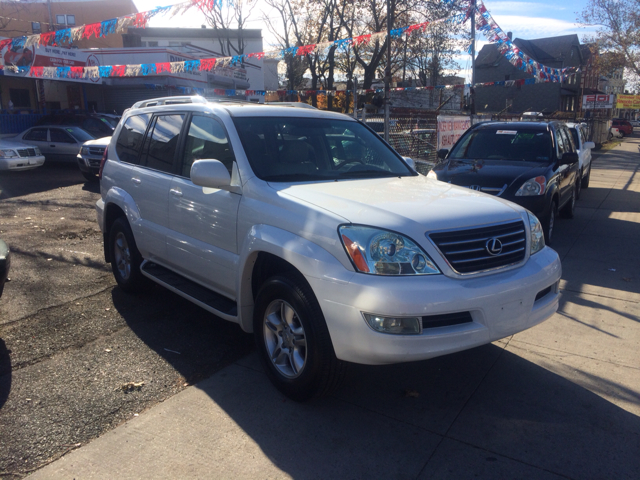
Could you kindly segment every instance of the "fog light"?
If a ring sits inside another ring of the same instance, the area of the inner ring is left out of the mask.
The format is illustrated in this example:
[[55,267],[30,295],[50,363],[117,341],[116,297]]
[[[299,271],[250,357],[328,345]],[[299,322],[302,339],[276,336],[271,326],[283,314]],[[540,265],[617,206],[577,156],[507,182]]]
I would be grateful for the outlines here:
[[405,335],[413,335],[421,333],[421,329],[422,321],[420,317],[384,317],[382,316],[363,313],[365,319],[371,328],[375,330],[383,333]]

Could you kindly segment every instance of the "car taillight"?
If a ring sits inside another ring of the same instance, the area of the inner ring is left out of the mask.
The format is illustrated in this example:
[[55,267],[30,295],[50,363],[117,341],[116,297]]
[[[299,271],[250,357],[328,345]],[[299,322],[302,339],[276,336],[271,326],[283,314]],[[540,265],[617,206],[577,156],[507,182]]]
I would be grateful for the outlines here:
[[101,180],[104,166],[106,162],[108,155],[108,146],[107,146],[104,151],[99,168],[98,179]]

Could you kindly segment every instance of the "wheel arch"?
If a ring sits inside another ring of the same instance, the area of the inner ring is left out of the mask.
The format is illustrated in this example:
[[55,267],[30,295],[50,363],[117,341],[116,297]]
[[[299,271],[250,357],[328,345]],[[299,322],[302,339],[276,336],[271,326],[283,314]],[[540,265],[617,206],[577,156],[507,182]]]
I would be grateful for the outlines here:
[[132,197],[125,191],[119,188],[112,188],[107,193],[104,200],[103,240],[105,261],[108,263],[111,261],[108,243],[110,229],[117,218],[124,217],[126,218],[133,230],[135,224],[140,217],[138,209]]

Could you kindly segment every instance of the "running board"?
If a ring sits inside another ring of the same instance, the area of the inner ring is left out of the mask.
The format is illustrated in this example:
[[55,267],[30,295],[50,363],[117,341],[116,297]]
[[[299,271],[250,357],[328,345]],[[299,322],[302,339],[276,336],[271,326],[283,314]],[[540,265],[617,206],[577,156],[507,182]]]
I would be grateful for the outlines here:
[[140,267],[141,272],[148,278],[201,307],[210,312],[226,320],[232,321],[237,323],[237,303],[220,294],[210,290],[160,265],[145,260]]

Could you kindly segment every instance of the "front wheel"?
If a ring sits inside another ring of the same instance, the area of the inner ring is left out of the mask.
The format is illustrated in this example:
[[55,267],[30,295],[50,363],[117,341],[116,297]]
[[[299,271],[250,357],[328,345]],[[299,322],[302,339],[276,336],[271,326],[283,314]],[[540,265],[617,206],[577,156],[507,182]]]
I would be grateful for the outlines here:
[[553,199],[550,209],[549,213],[543,225],[543,231],[546,245],[551,245],[554,231],[555,223],[557,217],[558,211],[558,207],[557,202]]
[[326,324],[322,312],[313,292],[301,274],[289,272],[282,275],[272,277],[263,284],[257,296],[254,313],[254,333],[259,355],[268,376],[274,385],[286,396],[296,401],[303,401],[331,393],[340,383],[344,375],[345,364],[336,358]]
[[577,181],[573,187],[571,193],[571,197],[569,201],[563,206],[560,212],[562,217],[570,219],[574,217],[575,209],[575,205],[578,192]]
[[140,272],[140,266],[143,259],[137,248],[133,234],[129,225],[125,218],[121,217],[114,221],[109,233],[109,244],[112,269],[115,279],[120,287],[125,291],[130,292],[137,292],[145,290],[151,286],[152,282]]

